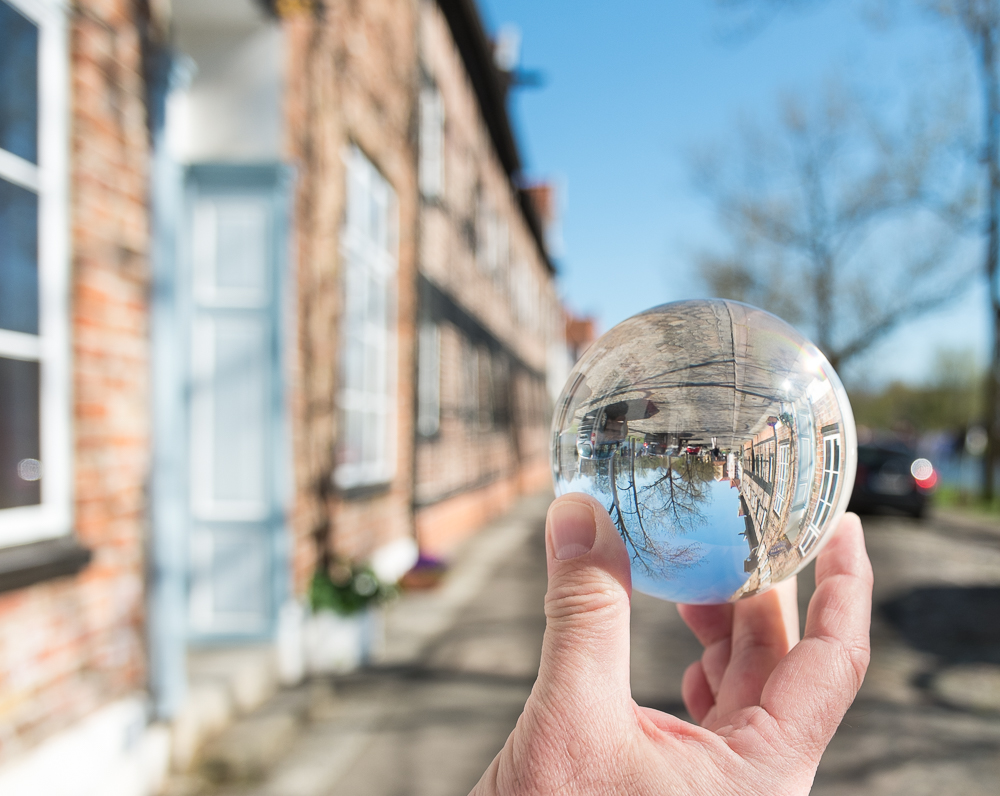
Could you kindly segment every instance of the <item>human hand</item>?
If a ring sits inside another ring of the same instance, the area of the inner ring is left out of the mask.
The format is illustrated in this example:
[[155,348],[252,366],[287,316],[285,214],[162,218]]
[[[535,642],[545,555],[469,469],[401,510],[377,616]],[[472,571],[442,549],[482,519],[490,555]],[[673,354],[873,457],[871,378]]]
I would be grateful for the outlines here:
[[724,606],[679,606],[682,617],[705,647],[701,660],[689,666],[681,685],[685,704],[700,727],[663,712],[638,706],[631,698],[629,672],[630,569],[627,550],[605,509],[595,500],[580,493],[558,498],[549,509],[545,534],[549,581],[545,604],[547,623],[538,678],[514,731],[472,793],[476,796],[552,794],[571,796],[670,794],[762,794],[788,796],[808,793],[822,754],[859,689],[868,665],[872,577],[859,518],[849,513],[816,559],[816,590],[809,605],[804,638],[799,642],[794,578],[761,595]]

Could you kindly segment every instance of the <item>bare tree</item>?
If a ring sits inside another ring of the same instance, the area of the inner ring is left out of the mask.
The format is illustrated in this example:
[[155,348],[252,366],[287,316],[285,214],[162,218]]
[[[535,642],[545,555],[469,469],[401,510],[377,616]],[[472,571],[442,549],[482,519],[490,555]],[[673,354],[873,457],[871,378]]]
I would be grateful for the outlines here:
[[1000,43],[1000,3],[995,0],[932,0],[928,3],[932,11],[959,26],[974,53],[981,92],[983,131],[980,157],[985,179],[985,195],[982,213],[987,241],[984,268],[988,283],[992,326],[992,353],[986,381],[987,447],[983,460],[982,491],[985,500],[993,501],[997,460],[1000,456],[1000,274],[997,267],[1000,262],[1000,77],[997,72]]
[[[987,280],[992,327],[991,356],[985,388],[985,404],[988,444],[983,463],[981,488],[984,499],[993,501],[997,462],[1000,457],[1000,76],[998,72],[1000,53],[1000,0],[911,0],[914,6],[955,27],[967,42],[974,64],[979,93],[979,115],[982,127],[974,151],[974,165],[979,171],[979,200],[975,212],[978,231],[985,239],[982,273]],[[715,0],[731,19],[730,30],[749,34],[764,25],[776,14],[786,10],[798,10],[819,5],[827,0]]]
[[730,243],[727,251],[706,253],[699,259],[703,276],[715,294],[762,306],[811,331],[815,341],[836,367],[862,352],[904,322],[948,302],[969,285],[968,275],[951,267],[963,241],[963,224],[972,196],[961,173],[961,140],[949,114],[930,113],[924,106],[913,106],[902,129],[891,129],[845,87],[834,83],[811,102],[786,97],[774,129],[744,124],[731,157],[703,151],[694,164],[697,181],[715,206]]
[[711,465],[706,466],[687,457],[668,458],[664,467],[662,457],[656,457],[656,464],[643,467],[633,444],[627,444],[607,462],[611,503],[607,508],[630,552],[633,562],[649,575],[662,576],[697,563],[702,558],[698,542],[682,541],[677,538],[689,534],[707,521],[700,506],[709,498],[707,489],[713,474]]

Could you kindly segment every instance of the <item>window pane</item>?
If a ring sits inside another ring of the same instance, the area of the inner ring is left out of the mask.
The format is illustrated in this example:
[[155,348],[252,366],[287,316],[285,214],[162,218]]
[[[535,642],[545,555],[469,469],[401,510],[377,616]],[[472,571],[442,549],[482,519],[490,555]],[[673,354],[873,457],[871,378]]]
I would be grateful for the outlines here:
[[0,179],[0,328],[32,334],[38,334],[38,196],[31,192]]
[[6,3],[0,0],[0,147],[33,163],[37,163],[38,75],[38,28]]
[[363,416],[361,412],[356,410],[348,410],[343,413],[342,441],[339,450],[338,463],[344,465],[353,465],[360,464],[362,460],[362,420]]
[[344,380],[343,389],[354,390],[362,390],[364,383],[364,364],[365,354],[363,338],[351,336],[346,339],[344,354],[343,376]]
[[267,499],[267,440],[264,433],[268,425],[268,362],[269,354],[267,320],[254,317],[223,317],[216,320],[214,340],[215,346],[214,357],[215,369],[211,386],[213,402],[213,480],[215,500],[259,503]]
[[336,480],[344,488],[374,483],[387,478],[388,426],[385,406],[390,400],[389,358],[392,329],[392,296],[389,273],[395,269],[395,263],[386,257],[390,244],[389,238],[394,225],[389,212],[394,210],[392,189],[359,150],[354,147],[349,163],[347,185],[348,218],[344,237],[345,295],[341,357],[342,375],[340,394],[342,421]]
[[386,313],[386,291],[383,280],[373,273],[370,276],[368,284],[368,304],[367,319],[370,324],[381,329],[385,327],[387,322]]
[[0,509],[39,504],[41,500],[40,483],[41,470],[40,465],[39,381],[40,369],[39,363],[0,358]]
[[266,204],[258,199],[205,199],[197,206],[199,230],[206,239],[199,247],[199,252],[210,261],[199,264],[197,279],[217,301],[263,301],[267,295],[268,220]]

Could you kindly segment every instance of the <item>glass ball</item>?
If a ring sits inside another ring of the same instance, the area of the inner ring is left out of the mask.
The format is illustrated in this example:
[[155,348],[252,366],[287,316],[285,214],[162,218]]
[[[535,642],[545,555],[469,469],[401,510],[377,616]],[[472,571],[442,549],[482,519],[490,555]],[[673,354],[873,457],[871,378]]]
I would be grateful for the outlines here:
[[714,299],[675,302],[652,308],[617,325],[588,348],[571,372],[555,407],[550,455],[556,495],[584,491],[606,507],[629,551],[634,589],[679,603],[726,603],[763,591],[801,570],[817,553],[845,512],[854,481],[856,465],[856,428],[846,392],[826,357],[794,328],[770,313],[738,302]]

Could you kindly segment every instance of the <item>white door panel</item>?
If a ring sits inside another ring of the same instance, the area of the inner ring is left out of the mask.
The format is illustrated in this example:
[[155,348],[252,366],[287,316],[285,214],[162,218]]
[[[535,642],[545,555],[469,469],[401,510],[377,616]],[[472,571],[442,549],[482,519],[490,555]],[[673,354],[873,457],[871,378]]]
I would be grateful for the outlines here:
[[283,575],[276,551],[284,549],[280,536],[285,533],[280,477],[282,415],[280,349],[280,259],[284,256],[276,238],[282,229],[283,183],[258,179],[261,171],[251,167],[208,166],[191,168],[188,190],[188,271],[184,280],[188,291],[188,403],[189,629],[192,638],[206,640],[258,637],[271,633]]

